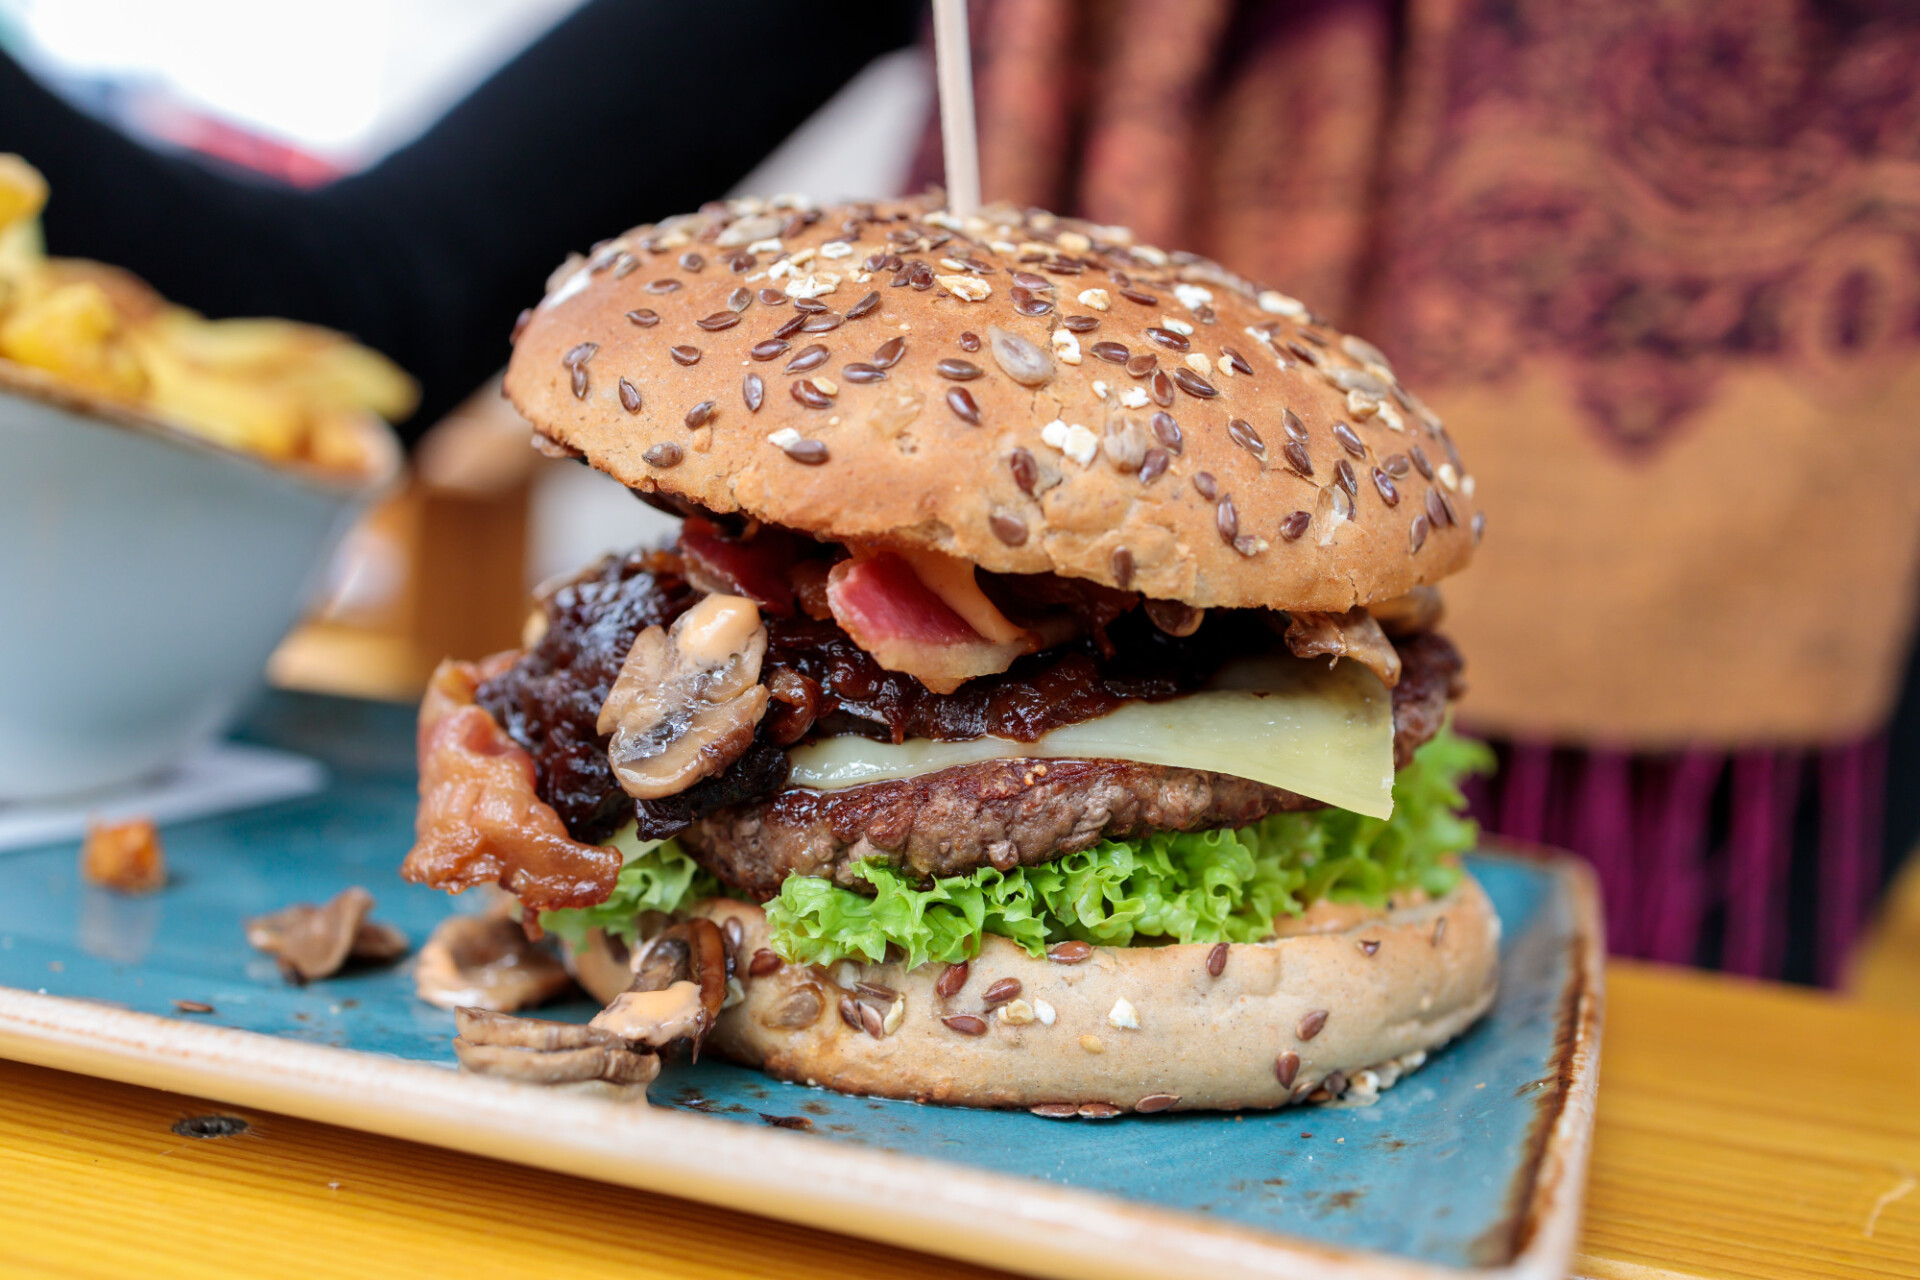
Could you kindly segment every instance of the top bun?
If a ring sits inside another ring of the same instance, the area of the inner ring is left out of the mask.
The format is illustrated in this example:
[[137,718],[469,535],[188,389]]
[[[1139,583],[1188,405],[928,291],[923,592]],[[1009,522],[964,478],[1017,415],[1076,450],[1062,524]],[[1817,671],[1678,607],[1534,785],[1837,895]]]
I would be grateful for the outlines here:
[[563,265],[518,330],[504,389],[547,447],[578,455],[632,488],[788,526],[828,540],[939,550],[1000,573],[1054,572],[1202,607],[1264,607],[1335,611],[1393,597],[1465,566],[1481,525],[1470,476],[1437,418],[1399,384],[1377,348],[1331,329],[1291,297],[1255,286],[1208,260],[1138,244],[1127,230],[1003,206],[955,219],[932,194],[901,201],[811,208],[796,200],[737,200],[634,229]]

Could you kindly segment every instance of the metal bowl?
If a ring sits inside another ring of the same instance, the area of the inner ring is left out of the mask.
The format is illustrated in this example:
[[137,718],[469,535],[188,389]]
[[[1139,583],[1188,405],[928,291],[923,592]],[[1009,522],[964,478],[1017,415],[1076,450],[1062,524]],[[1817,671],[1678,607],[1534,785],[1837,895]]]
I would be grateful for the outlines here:
[[225,729],[260,683],[268,655],[310,603],[335,547],[357,515],[394,482],[401,464],[397,444],[383,423],[367,420],[367,473],[353,478],[284,466],[214,444],[151,416],[66,387],[34,370],[0,360],[0,802],[51,798],[109,789],[161,771]]

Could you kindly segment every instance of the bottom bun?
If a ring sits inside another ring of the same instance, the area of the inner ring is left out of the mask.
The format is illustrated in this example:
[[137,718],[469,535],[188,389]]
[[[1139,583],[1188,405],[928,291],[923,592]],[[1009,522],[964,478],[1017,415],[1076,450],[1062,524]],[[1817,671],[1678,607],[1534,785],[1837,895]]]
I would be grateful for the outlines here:
[[[739,921],[744,997],[724,1010],[707,1044],[725,1056],[778,1077],[847,1093],[986,1107],[1041,1107],[1055,1114],[1105,1115],[1132,1110],[1274,1108],[1293,1102],[1369,1097],[1482,1016],[1496,994],[1499,921],[1478,882],[1467,877],[1448,896],[1379,912],[1320,903],[1273,941],[1226,945],[1223,964],[1214,944],[1095,948],[1078,964],[1034,957],[1006,938],[988,934],[960,986],[945,997],[936,988],[948,966],[843,961],[831,966],[787,965],[750,977],[748,960],[768,945],[764,915],[757,906],[714,899],[692,909],[719,922]],[[619,971],[590,955],[577,958],[592,987],[611,986]]]

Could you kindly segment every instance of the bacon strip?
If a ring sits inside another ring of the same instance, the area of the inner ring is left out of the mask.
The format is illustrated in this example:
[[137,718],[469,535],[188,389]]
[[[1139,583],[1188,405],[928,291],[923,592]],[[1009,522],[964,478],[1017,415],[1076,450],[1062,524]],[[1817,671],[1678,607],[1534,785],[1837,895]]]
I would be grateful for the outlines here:
[[1373,671],[1389,689],[1398,684],[1401,674],[1401,658],[1380,625],[1362,605],[1340,614],[1291,610],[1285,639],[1290,651],[1303,658],[1322,655],[1353,660]]
[[1032,645],[1021,639],[1000,644],[986,639],[919,578],[907,560],[889,552],[838,563],[829,576],[827,597],[835,622],[883,668],[910,674],[935,693],[949,694],[971,678],[1003,672]]
[[967,560],[931,550],[919,550],[899,553],[923,586],[944,603],[979,636],[995,644],[1027,643],[1029,637],[998,608],[979,586],[975,566]]
[[787,577],[797,558],[792,536],[779,529],[762,529],[753,538],[744,540],[725,536],[711,521],[692,515],[683,522],[679,547],[686,561],[691,581],[708,593],[738,595],[753,600],[764,612],[781,617],[791,616],[795,607],[794,591]]
[[456,892],[492,881],[517,896],[529,911],[591,906],[605,900],[612,893],[622,860],[618,851],[574,842],[557,813],[537,796],[535,768],[530,754],[511,739],[487,711],[473,703],[476,687],[511,666],[518,655],[510,652],[475,663],[444,661],[434,673],[422,704],[417,740],[420,781],[415,843],[401,868],[405,880]]

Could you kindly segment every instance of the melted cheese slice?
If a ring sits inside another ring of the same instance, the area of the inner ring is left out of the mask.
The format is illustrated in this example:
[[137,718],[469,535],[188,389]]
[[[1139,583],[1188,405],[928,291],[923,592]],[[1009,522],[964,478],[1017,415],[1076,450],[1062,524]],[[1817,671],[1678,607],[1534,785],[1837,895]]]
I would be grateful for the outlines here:
[[1104,717],[1055,729],[1032,743],[993,737],[951,742],[917,739],[894,745],[849,735],[823,739],[790,750],[790,786],[832,790],[921,775],[985,760],[1009,758],[1113,759],[1226,774],[1278,787],[1368,816],[1386,818],[1392,812],[1393,738],[1391,695],[1375,676],[1354,662],[1326,663],[1276,655],[1233,665],[1206,690],[1159,702],[1129,702]]

